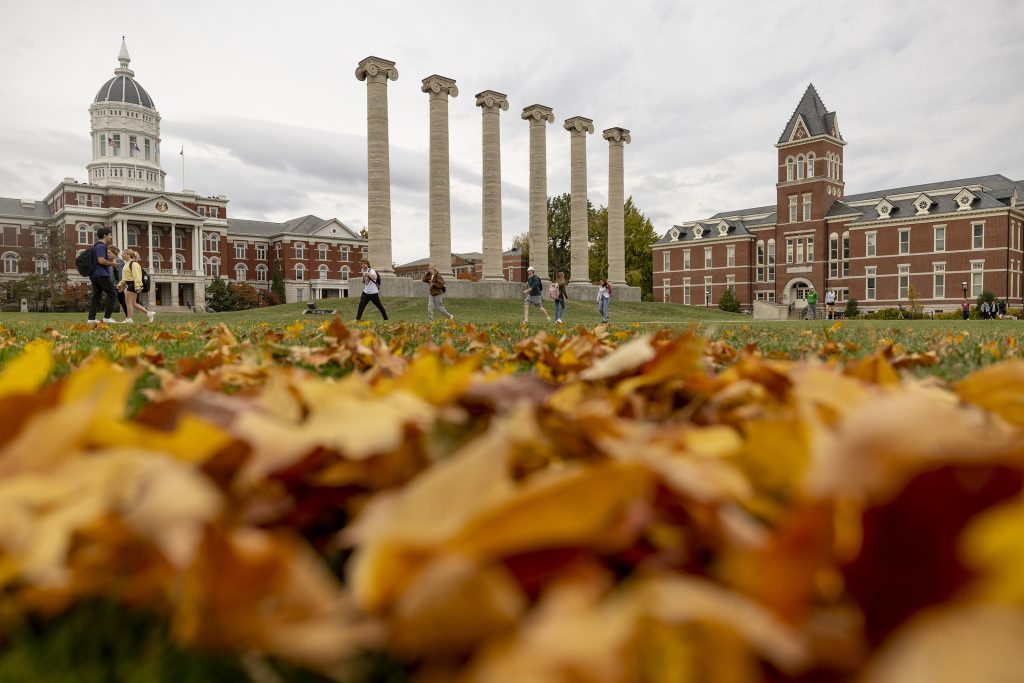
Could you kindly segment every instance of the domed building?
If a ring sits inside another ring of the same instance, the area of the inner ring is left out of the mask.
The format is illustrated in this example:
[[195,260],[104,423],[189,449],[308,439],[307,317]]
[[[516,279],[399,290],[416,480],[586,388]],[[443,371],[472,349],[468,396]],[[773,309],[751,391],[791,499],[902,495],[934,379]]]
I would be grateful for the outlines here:
[[163,191],[165,173],[160,166],[160,116],[150,95],[134,77],[134,72],[129,68],[130,58],[124,37],[118,57],[119,66],[114,72],[114,77],[105,82],[98,91],[90,108],[92,159],[87,166],[89,183],[100,186]]
[[[147,303],[161,310],[186,310],[204,307],[206,286],[215,277],[268,290],[276,267],[280,266],[287,302],[358,295],[360,287],[358,263],[367,252],[367,242],[340,221],[307,215],[280,222],[228,219],[228,199],[223,195],[203,196],[192,190],[167,191],[161,163],[160,115],[149,92],[136,80],[126,43],[123,37],[116,70],[97,92],[90,106],[91,155],[85,183],[68,176],[41,201],[0,197],[0,291],[11,307],[10,283],[33,273],[43,274],[57,268],[65,272],[71,284],[87,282],[74,270],[74,254],[92,245],[97,228],[111,228],[116,246],[137,250],[152,282]],[[29,301],[30,308],[48,305]]]

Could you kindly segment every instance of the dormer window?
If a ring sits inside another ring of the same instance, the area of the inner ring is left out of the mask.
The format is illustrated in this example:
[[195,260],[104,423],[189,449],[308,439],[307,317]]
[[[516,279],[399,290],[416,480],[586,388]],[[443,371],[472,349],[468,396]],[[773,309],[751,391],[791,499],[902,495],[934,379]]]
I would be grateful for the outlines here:
[[972,204],[977,198],[973,193],[965,188],[963,189],[955,196],[954,200],[958,211],[962,211],[971,210]]
[[694,227],[693,232],[694,239],[701,239],[703,235],[704,231],[703,227],[699,224]]
[[887,200],[883,199],[876,207],[879,219],[886,219],[890,218],[890,215],[895,206]]
[[671,241],[678,241],[680,236],[680,232],[677,227],[673,227],[669,232],[669,234]]
[[718,235],[723,237],[727,235],[729,227],[727,223],[723,220],[717,225]]
[[927,194],[922,194],[915,200],[914,204],[917,215],[923,215],[928,213],[934,202]]

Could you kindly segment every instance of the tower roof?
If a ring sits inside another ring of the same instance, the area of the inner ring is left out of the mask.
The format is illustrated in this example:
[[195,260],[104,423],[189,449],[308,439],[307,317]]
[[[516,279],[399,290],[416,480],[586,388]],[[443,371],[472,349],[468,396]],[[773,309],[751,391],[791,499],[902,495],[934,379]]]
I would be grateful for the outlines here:
[[147,91],[134,78],[134,72],[129,68],[130,58],[123,36],[122,43],[118,56],[119,66],[114,72],[114,77],[102,85],[94,99],[96,103],[105,101],[135,104],[155,110],[155,106]]
[[782,134],[779,139],[778,144],[783,144],[791,140],[793,133],[799,119],[802,118],[806,126],[809,137],[831,134],[835,118],[835,112],[828,112],[825,106],[812,83],[810,83],[797,107],[790,118]]

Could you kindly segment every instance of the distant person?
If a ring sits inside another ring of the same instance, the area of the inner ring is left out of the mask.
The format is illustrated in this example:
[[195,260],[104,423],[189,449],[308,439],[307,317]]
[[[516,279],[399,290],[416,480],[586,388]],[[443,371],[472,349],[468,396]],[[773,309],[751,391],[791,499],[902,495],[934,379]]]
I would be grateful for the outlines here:
[[988,300],[982,302],[980,309],[981,313],[982,320],[986,320],[990,318],[991,310]]
[[529,266],[527,270],[528,275],[527,286],[522,292],[527,295],[524,301],[524,323],[528,323],[530,306],[534,306],[541,309],[544,314],[547,321],[550,322],[551,318],[547,313],[543,305],[542,292],[542,282],[540,277],[536,275],[534,266]]
[[605,278],[600,281],[597,297],[597,307],[602,319],[602,323],[608,323],[608,308],[612,294],[612,290],[611,286]]
[[807,314],[812,320],[816,320],[816,305],[818,298],[818,294],[812,285],[807,293],[806,297],[807,305]]
[[[115,265],[111,266],[112,280],[115,284],[115,288],[122,278],[123,269],[125,262],[118,247],[112,244],[108,248],[108,255],[113,260]],[[124,292],[118,289],[117,294],[118,302],[126,318],[129,317]]]
[[970,303],[968,299],[964,298],[961,304],[961,307],[963,320],[968,320],[970,316]]
[[555,323],[562,324],[567,302],[567,291],[565,277],[563,272],[559,271],[556,275],[556,281],[550,285],[550,293],[554,300],[555,316]]
[[1000,300],[997,304],[997,314],[999,319],[1003,319],[1007,313],[1007,304],[1006,300]]
[[137,309],[147,314],[148,321],[152,323],[155,317],[155,312],[148,309],[138,302],[138,296],[142,293],[144,284],[142,269],[137,252],[127,248],[124,253],[127,260],[124,270],[124,274],[117,288],[124,293],[127,305],[127,316],[123,323],[133,323],[133,312]]
[[96,314],[105,296],[103,323],[112,324],[118,322],[112,316],[117,300],[117,292],[113,281],[111,267],[116,264],[109,256],[109,247],[112,242],[112,234],[110,229],[105,227],[96,229],[96,241],[92,248],[96,266],[89,277],[92,288],[92,293],[87,321],[90,324],[96,324]]
[[827,319],[831,320],[835,319],[836,312],[835,310],[835,306],[837,299],[837,292],[833,289],[828,289],[825,294],[824,301],[825,302],[826,314]]
[[385,322],[389,319],[380,299],[379,276],[377,272],[371,268],[368,260],[364,259],[361,262],[361,274],[363,287],[355,320],[359,321],[368,302],[372,302],[380,312]]
[[435,308],[450,319],[448,320],[453,320],[454,316],[447,311],[443,302],[446,289],[445,282],[442,276],[434,265],[430,264],[423,278],[423,282],[427,283],[429,287],[428,296],[428,317],[431,322],[433,320]]

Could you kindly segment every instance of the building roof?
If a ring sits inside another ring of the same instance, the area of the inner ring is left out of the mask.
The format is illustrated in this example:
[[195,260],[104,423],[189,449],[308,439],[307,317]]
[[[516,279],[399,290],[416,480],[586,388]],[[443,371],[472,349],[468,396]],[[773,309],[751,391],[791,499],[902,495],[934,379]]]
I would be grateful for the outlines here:
[[807,128],[808,135],[811,137],[830,134],[835,118],[835,112],[828,112],[812,83],[808,87],[791,117],[778,141],[780,145],[790,141],[799,118],[802,117]]
[[[675,225],[660,239],[655,244],[662,244],[676,242],[695,242],[710,241],[723,238],[747,237],[752,236],[745,221],[732,219],[718,219],[714,220],[698,221],[684,225]],[[724,225],[725,229],[724,235],[719,227]],[[696,236],[699,228],[700,236]],[[774,215],[772,215],[772,222],[774,222]],[[675,230],[676,235],[672,236]]]
[[306,215],[280,223],[265,221],[247,220],[231,218],[227,219],[229,233],[263,236],[268,237],[279,235],[313,235],[324,226],[332,222],[336,222],[347,232],[339,237],[360,241],[366,241],[338,219],[329,219],[325,220],[313,215]]
[[134,104],[149,108],[156,109],[153,101],[148,93],[134,78],[134,73],[129,67],[130,59],[123,36],[122,45],[118,57],[120,66],[114,72],[115,76],[102,85],[94,99],[94,103],[105,102],[118,102]]
[[[919,193],[929,194],[936,205],[932,207],[930,213],[941,213],[955,211],[951,192],[966,187],[980,187],[974,193],[979,199],[972,204],[972,210],[1005,207],[1016,189],[1019,197],[1024,197],[1024,180],[1014,181],[1000,174],[991,174],[894,188],[845,196],[842,201],[835,200],[826,214],[826,218],[842,215],[862,214],[850,224],[878,220],[875,204],[856,206],[851,204],[862,202],[887,200],[896,207],[891,213],[892,218],[897,219],[916,216],[913,203]],[[724,218],[728,224],[739,224],[744,229],[776,223],[776,207],[772,205],[717,213],[708,219],[696,221],[692,225],[699,223],[703,226],[705,238],[718,236],[707,234],[715,229],[719,220]],[[692,239],[690,230],[678,225],[673,227],[681,232],[678,242]],[[672,242],[669,229],[656,244]],[[896,199],[892,197],[912,194],[916,196]],[[744,234],[738,231],[729,231],[729,236]],[[936,196],[937,191],[945,194]]]
[[53,215],[48,206],[44,201],[26,200],[0,197],[0,215],[13,216],[48,218]]

